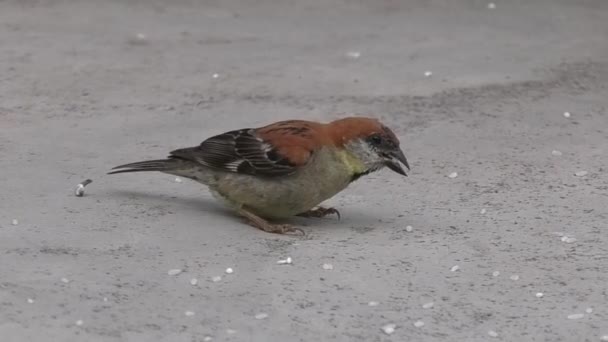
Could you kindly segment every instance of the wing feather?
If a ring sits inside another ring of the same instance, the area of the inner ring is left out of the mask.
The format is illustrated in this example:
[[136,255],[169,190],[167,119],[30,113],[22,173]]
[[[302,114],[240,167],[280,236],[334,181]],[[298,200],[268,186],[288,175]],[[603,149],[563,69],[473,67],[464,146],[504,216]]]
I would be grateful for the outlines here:
[[[295,173],[298,168],[307,163],[314,150],[307,146],[300,146],[305,150],[299,151],[299,144],[293,144],[293,139],[288,139],[289,146],[283,146],[279,143],[280,139],[276,139],[276,134],[266,137],[255,129],[242,129],[224,133],[210,138],[204,141],[198,146],[190,148],[180,149],[171,152],[171,157],[190,160],[215,169],[232,172],[263,176],[281,176]],[[291,160],[284,151],[290,151],[297,150],[298,160]]]

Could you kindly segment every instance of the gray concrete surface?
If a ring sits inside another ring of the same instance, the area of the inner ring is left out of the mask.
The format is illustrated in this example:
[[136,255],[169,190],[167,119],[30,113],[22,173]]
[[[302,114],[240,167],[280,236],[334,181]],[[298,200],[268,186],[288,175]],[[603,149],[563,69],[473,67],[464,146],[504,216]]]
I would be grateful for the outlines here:
[[[204,341],[207,335],[218,341],[596,341],[608,334],[608,114],[608,1],[498,1],[492,10],[484,0],[368,1],[33,1],[0,1],[0,341]],[[200,185],[160,174],[105,176],[111,166],[140,159],[163,157],[171,149],[193,145],[214,133],[291,118],[329,120],[352,113],[373,114],[387,122],[400,136],[413,169],[408,179],[386,171],[370,175],[327,203],[340,209],[344,219],[294,220],[308,232],[308,239],[269,235],[248,227],[216,202]],[[86,178],[94,179],[83,198],[74,197],[72,187]],[[398,326],[390,337],[379,329],[390,322]],[[293,265],[276,265],[277,259],[293,257]],[[166,274],[173,267],[185,270],[175,277]],[[346,56],[349,50],[362,53],[358,60]],[[557,231],[577,241],[564,243]],[[143,44],[134,38],[138,32],[147,36]],[[269,314],[263,321],[254,318],[260,311]],[[581,319],[567,319],[576,312],[585,314]],[[589,171],[585,177],[573,176],[579,170]],[[323,270],[323,263],[332,263],[334,270]],[[228,266],[236,271],[230,275],[222,274]]]

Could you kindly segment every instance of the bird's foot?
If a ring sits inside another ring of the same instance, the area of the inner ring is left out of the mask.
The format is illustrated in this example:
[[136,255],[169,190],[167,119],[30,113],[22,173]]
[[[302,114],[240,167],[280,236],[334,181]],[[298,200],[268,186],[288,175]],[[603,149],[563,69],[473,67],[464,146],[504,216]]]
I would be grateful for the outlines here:
[[338,218],[339,221],[341,218],[340,212],[337,209],[333,208],[317,207],[315,208],[310,210],[306,212],[298,214],[297,216],[304,217],[310,217],[321,218],[331,214],[336,214]]
[[306,236],[305,232],[301,229],[288,224],[274,224],[267,222],[263,225],[259,225],[251,221],[250,224],[266,232],[270,233],[281,234]]
[[282,234],[292,234],[304,236],[306,235],[302,229],[294,227],[288,224],[273,224],[262,218],[244,209],[240,209],[238,213],[245,217],[250,225],[264,231],[269,233]]

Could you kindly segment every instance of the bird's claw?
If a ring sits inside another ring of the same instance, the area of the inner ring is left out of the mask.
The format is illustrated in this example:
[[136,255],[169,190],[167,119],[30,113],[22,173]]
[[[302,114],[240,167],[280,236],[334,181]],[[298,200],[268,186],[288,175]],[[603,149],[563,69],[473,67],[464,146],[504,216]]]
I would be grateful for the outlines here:
[[307,234],[301,229],[288,224],[269,224],[264,230],[270,233],[289,235],[304,236]]
[[274,224],[267,222],[263,224],[250,220],[249,224],[262,230],[269,233],[287,235],[302,236],[306,236],[306,233],[301,229],[288,224]]
[[[286,226],[283,231],[280,232],[280,234],[294,235],[299,236],[306,236],[306,234],[302,229],[288,225],[284,225],[282,226]],[[296,233],[298,234],[293,234]]]

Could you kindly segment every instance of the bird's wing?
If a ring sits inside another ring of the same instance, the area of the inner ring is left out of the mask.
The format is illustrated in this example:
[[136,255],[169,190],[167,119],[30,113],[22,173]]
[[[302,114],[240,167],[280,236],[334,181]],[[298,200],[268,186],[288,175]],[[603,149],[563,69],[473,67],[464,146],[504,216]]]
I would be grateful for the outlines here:
[[171,157],[185,159],[197,162],[211,168],[231,172],[263,176],[281,176],[293,173],[300,167],[306,164],[310,159],[315,150],[316,146],[305,133],[306,129],[300,128],[296,129],[292,126],[281,126],[276,128],[275,124],[257,129],[243,129],[228,132],[209,138],[196,147],[175,150],[171,152]]

